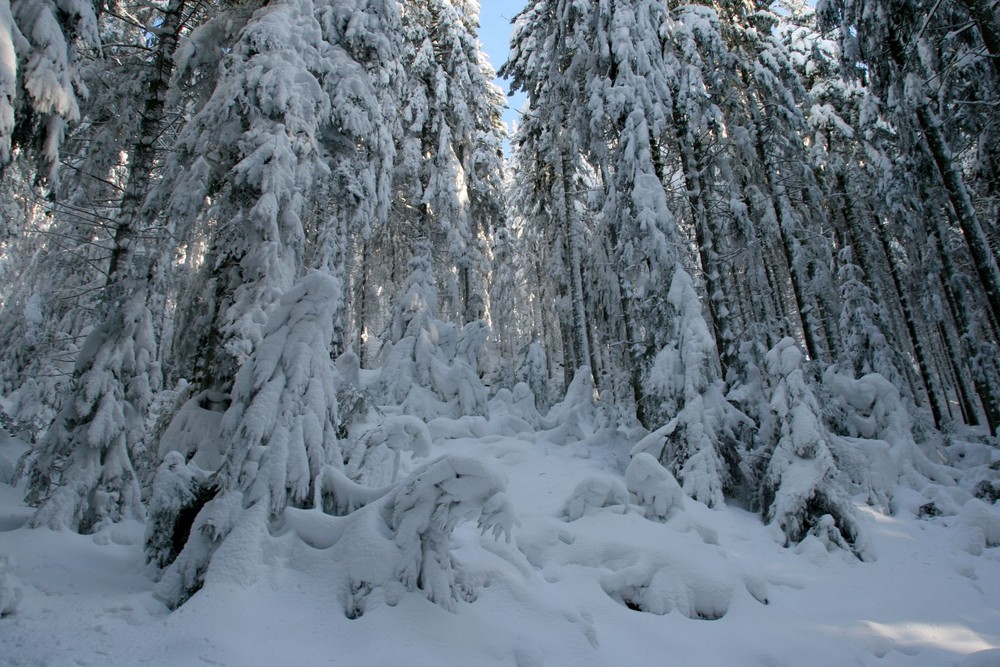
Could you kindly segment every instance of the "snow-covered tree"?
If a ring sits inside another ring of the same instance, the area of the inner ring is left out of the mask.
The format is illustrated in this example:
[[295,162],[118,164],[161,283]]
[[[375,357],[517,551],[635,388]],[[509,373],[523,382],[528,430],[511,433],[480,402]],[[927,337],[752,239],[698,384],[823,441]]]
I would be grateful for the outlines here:
[[[230,405],[220,422],[219,446],[224,455],[210,482],[214,495],[200,510],[182,549],[163,577],[170,605],[180,604],[200,587],[211,557],[237,521],[266,523],[279,516],[286,506],[310,507],[316,498],[314,483],[327,465],[343,466],[337,435],[336,371],[330,353],[335,311],[340,308],[341,288],[336,279],[316,270],[306,275],[283,295],[262,331],[263,339],[236,376]],[[200,494],[197,472],[185,467],[175,458],[161,466],[153,493],[159,511],[178,522],[180,507],[190,507]],[[213,517],[224,507],[228,523],[218,526],[207,545],[205,535],[194,532]],[[147,534],[147,554],[164,566],[162,534]],[[177,484],[191,483],[187,498],[164,499]]]
[[48,0],[25,0],[12,3],[6,0],[0,6],[0,50],[3,54],[3,64],[0,68],[0,166],[10,161],[12,147],[24,148],[44,166],[43,178],[56,176],[59,151],[68,123],[80,120],[80,99],[86,97],[87,91],[79,77],[77,66],[79,51],[84,48],[97,48],[101,42],[95,4],[81,0],[55,2]]
[[516,17],[509,58],[500,72],[511,79],[511,89],[524,91],[529,98],[515,137],[514,205],[537,245],[536,256],[547,261],[540,269],[548,273],[554,285],[548,297],[557,301],[558,327],[548,338],[560,341],[565,386],[569,386],[578,369],[585,366],[598,373],[592,341],[589,284],[586,273],[588,240],[584,216],[587,207],[586,188],[593,180],[584,161],[585,141],[581,131],[585,107],[581,87],[590,75],[586,72],[584,55],[590,50],[588,26],[590,3],[560,1],[531,3]]
[[466,322],[483,317],[485,302],[485,234],[498,223],[503,209],[501,146],[503,127],[499,120],[503,102],[491,79],[495,77],[485,58],[475,34],[478,27],[478,3],[466,1],[422,0],[403,4],[404,66],[408,76],[402,91],[402,140],[397,178],[402,184],[405,210],[420,216],[415,225],[433,242],[436,274],[445,319]]
[[294,282],[309,258],[335,276],[344,274],[342,249],[347,229],[365,232],[388,211],[387,161],[391,159],[392,148],[379,76],[395,74],[396,44],[389,36],[399,23],[394,4],[378,0],[336,3],[293,0],[263,5],[248,15],[245,8],[234,6],[232,20],[243,22],[233,43],[227,44],[212,94],[182,130],[159,195],[181,239],[189,243],[207,237],[207,249],[199,271],[181,300],[176,351],[184,359],[180,371],[206,388],[225,388],[258,344],[270,310]]
[[669,342],[658,354],[649,375],[649,396],[660,400],[656,414],[667,423],[639,442],[632,450],[633,457],[642,451],[651,454],[677,478],[688,495],[712,507],[720,507],[724,501],[724,493],[744,492],[741,468],[744,453],[739,446],[736,434],[740,427],[750,425],[750,420],[732,405],[724,395],[724,385],[720,377],[715,343],[709,331],[690,277],[684,270],[678,269],[674,275],[668,299],[677,313]]
[[32,519],[32,525],[87,532],[95,531],[103,522],[145,518],[140,489],[133,462],[136,446],[141,442],[146,413],[154,390],[156,350],[145,290],[140,290],[125,302],[121,311],[112,314],[89,335],[77,358],[70,389],[74,394],[56,418],[30,464],[27,501],[39,507]]
[[433,282],[430,257],[432,248],[427,239],[419,239],[410,265],[410,273],[392,319],[390,338],[383,347],[379,389],[383,401],[388,405],[400,405],[405,413],[429,419],[446,414],[453,416],[486,414],[486,391],[481,381],[482,369],[479,358],[490,330],[483,320],[475,320],[460,328],[437,318],[437,292]]
[[766,354],[766,369],[771,387],[768,419],[761,425],[759,458],[762,466],[759,505],[766,521],[779,526],[788,544],[799,542],[811,532],[821,532],[824,539],[830,540],[863,556],[864,539],[849,498],[840,480],[836,461],[831,450],[830,435],[822,420],[820,405],[804,374],[802,352],[792,338],[785,338]]

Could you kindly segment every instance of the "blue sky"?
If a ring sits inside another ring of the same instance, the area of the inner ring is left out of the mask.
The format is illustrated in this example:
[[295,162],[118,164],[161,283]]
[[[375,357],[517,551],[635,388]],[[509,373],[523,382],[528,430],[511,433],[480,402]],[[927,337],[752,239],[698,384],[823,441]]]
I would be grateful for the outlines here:
[[[494,69],[498,69],[507,59],[509,47],[509,40],[512,29],[511,20],[526,4],[526,0],[481,0],[480,22],[481,24],[480,39]],[[517,111],[524,104],[525,98],[521,93],[512,98],[508,98],[509,107],[504,114],[504,120],[509,126],[517,117]],[[506,82],[497,79],[497,84],[507,93],[508,87]]]

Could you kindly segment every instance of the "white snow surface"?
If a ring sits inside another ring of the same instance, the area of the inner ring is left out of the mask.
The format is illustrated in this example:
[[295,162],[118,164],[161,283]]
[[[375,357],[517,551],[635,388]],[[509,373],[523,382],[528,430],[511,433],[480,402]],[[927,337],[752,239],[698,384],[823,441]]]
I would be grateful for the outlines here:
[[[305,665],[385,666],[398,665],[552,666],[739,665],[783,666],[1000,665],[1000,506],[964,496],[955,488],[895,489],[896,515],[880,514],[855,497],[856,512],[877,559],[866,563],[812,535],[792,549],[754,514],[731,505],[714,510],[688,497],[661,520],[648,520],[640,503],[625,501],[623,462],[629,443],[566,440],[561,431],[555,444],[542,432],[501,433],[485,423],[477,436],[435,437],[429,455],[471,458],[507,482],[505,494],[517,519],[509,542],[480,532],[474,521],[459,525],[452,534],[451,554],[466,595],[447,610],[417,590],[367,597],[363,616],[347,618],[338,589],[346,569],[383,567],[377,562],[338,563],[337,557],[366,558],[365,545],[325,551],[287,529],[269,537],[260,550],[241,559],[248,577],[216,577],[174,613],[153,597],[154,572],[142,562],[143,525],[126,521],[89,536],[26,526],[31,510],[21,505],[22,490],[0,479],[0,584],[17,603],[0,620],[0,665],[257,666]],[[951,499],[954,510],[932,518],[916,518],[915,509],[934,496]],[[18,440],[0,436],[0,462],[14,463],[25,448]],[[424,464],[405,457],[401,478]]]

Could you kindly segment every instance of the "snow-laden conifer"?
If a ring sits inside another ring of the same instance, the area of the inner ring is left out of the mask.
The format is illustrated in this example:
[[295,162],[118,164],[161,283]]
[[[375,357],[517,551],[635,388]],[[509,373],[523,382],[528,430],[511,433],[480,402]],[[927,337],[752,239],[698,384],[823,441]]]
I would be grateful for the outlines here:
[[[281,299],[263,330],[263,340],[236,376],[230,406],[222,417],[219,436],[224,457],[210,481],[215,496],[197,513],[182,550],[163,577],[159,594],[174,607],[199,589],[212,556],[238,522],[250,534],[257,535],[253,526],[280,516],[286,506],[308,507],[314,502],[314,483],[326,465],[342,466],[342,456],[337,438],[336,368],[329,355],[335,311],[340,308],[341,290],[335,278],[315,270],[302,278]],[[170,453],[157,478],[161,488],[195,479]],[[158,558],[161,551],[154,542],[163,536],[147,535],[147,550]],[[192,488],[189,499],[173,507],[191,506],[200,489]],[[172,511],[170,503],[157,502],[166,514]]]
[[770,384],[770,416],[761,426],[761,449],[757,454],[762,458],[760,507],[766,521],[777,525],[781,529],[787,544],[799,542],[812,532],[822,533],[822,537],[830,540],[863,556],[864,538],[849,498],[845,490],[831,449],[830,434],[823,422],[820,405],[804,374],[802,352],[792,338],[784,338],[766,354],[766,370]]
[[439,416],[483,415],[486,411],[487,394],[481,380],[481,354],[490,330],[483,320],[474,320],[461,328],[437,318],[438,294],[434,284],[431,257],[432,245],[425,238],[415,243],[415,252],[410,262],[410,273],[394,310],[389,339],[383,349],[379,385],[383,400],[390,405],[400,405],[405,413],[429,419]]
[[142,440],[146,412],[157,386],[156,349],[146,291],[141,289],[125,301],[120,311],[111,313],[87,338],[77,358],[71,388],[73,394],[40,444],[30,464],[27,501],[39,507],[32,519],[32,525],[87,532],[96,530],[102,522],[144,518],[144,509],[133,463],[134,449]]
[[735,436],[739,427],[750,425],[750,420],[731,404],[724,395],[724,385],[719,376],[716,346],[702,314],[702,308],[689,275],[681,268],[674,273],[668,299],[677,312],[669,342],[657,355],[649,376],[649,396],[661,401],[654,414],[666,416],[667,423],[639,442],[632,450],[633,456],[641,452],[650,453],[675,475],[688,495],[712,507],[723,505],[725,492],[732,492],[742,485],[741,463],[743,455]]
[[45,176],[54,177],[61,146],[68,122],[80,120],[80,100],[89,93],[80,78],[77,66],[79,48],[96,48],[100,43],[98,20],[94,4],[81,0],[23,0],[11,3],[5,0],[0,5],[0,52],[3,56],[0,68],[0,166],[10,160],[14,135],[45,167]]

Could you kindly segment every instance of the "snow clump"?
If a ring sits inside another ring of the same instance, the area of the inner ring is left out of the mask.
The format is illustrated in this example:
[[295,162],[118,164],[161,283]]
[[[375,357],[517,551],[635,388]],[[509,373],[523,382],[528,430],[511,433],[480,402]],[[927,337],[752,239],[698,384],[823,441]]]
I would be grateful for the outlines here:
[[643,508],[646,518],[663,521],[667,519],[675,508],[679,510],[683,507],[684,493],[678,482],[668,470],[661,465],[651,454],[640,452],[634,456],[626,471],[626,485],[636,504]]

